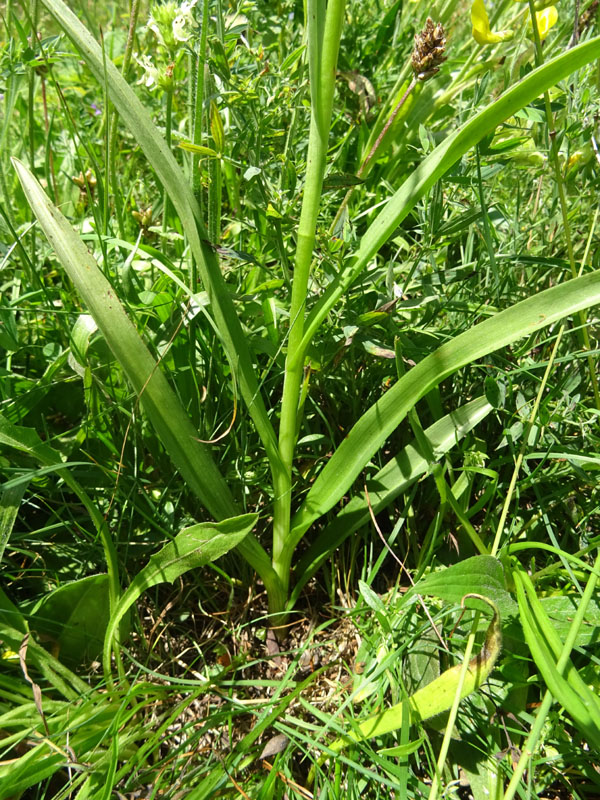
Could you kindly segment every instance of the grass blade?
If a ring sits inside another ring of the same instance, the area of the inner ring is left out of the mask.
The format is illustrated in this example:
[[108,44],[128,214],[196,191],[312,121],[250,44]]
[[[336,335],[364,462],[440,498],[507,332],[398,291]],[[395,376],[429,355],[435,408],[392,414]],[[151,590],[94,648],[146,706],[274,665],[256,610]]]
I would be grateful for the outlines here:
[[[12,159],[27,197],[58,257],[90,311],[113,353],[123,368],[170,457],[192,490],[216,519],[226,519],[236,515],[237,509],[227,483],[215,465],[207,447],[198,441],[197,433],[184,409],[129,319],[109,283],[86,248],[68,222],[52,204],[37,181],[22,163]],[[239,544],[240,551],[253,568],[259,573],[269,590],[270,596],[282,597],[282,589],[265,551],[253,535],[249,534]]]
[[22,163],[13,158],[14,165],[28,200],[57,256],[92,315],[115,357],[124,370],[168,453],[186,481],[212,515],[218,519],[235,516],[235,505],[228,486],[218,470],[206,446],[197,441],[197,433],[184,409],[140,337],[115,294],[114,290],[87,249],[66,219],[52,204],[37,181]]
[[521,621],[526,640],[536,665],[552,695],[568,713],[591,745],[600,750],[600,729],[596,721],[600,712],[598,699],[578,674],[572,662],[568,660],[565,670],[566,679],[556,667],[557,655],[555,649],[556,644],[562,651],[562,643],[558,642],[551,623],[538,600],[527,575],[516,569],[513,574],[519,607]]

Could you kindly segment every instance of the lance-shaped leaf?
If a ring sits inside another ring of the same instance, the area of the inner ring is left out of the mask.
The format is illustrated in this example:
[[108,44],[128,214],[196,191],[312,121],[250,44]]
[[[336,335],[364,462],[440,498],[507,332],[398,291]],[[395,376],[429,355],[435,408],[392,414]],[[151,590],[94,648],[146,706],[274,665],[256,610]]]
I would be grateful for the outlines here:
[[292,539],[296,544],[311,524],[340,500],[369,461],[416,403],[443,380],[460,368],[541,328],[600,302],[600,270],[539,293],[489,318],[441,346],[400,378],[394,386],[363,415],[350,431],[315,481],[293,521]]
[[228,486],[217,468],[207,447],[198,441],[198,435],[182,405],[127,315],[114,290],[79,237],[65,218],[52,204],[37,181],[19,160],[12,160],[27,198],[47,238],[61,263],[93,317],[115,357],[125,372],[168,453],[184,478],[212,515],[218,519],[232,516],[235,512],[235,505]]
[[[183,530],[157,553],[150,557],[148,564],[138,573],[120,600],[109,622],[105,637],[104,652],[104,665],[109,664],[110,654],[110,644],[122,618],[145,590],[164,582],[172,582],[187,571],[195,569],[219,558],[233,548],[240,545],[244,538],[250,534],[258,519],[258,514],[247,514],[217,523],[200,523]],[[110,674],[106,678],[111,683]]]
[[211,303],[211,308],[229,360],[236,374],[241,393],[267,452],[272,467],[276,474],[279,463],[277,440],[263,402],[247,341],[236,313],[234,305],[214,253],[206,242],[208,238],[198,204],[184,175],[162,135],[155,126],[148,111],[90,33],[62,0],[42,0],[42,4],[51,14],[72,41],[101,87],[105,87],[112,103],[132,133],[168,193],[182,225]]
[[[198,435],[182,405],[126,314],[112,287],[81,240],[61,213],[52,204],[37,181],[22,163],[13,158],[14,165],[29,202],[58,258],[72,280],[116,358],[134,387],[148,416],[170,457],[192,490],[216,519],[224,519],[235,515],[237,510],[227,483],[217,468],[207,447],[198,440]],[[240,550],[249,563],[261,576],[271,593],[279,592],[279,582],[264,549],[254,537],[250,535],[240,541]]]

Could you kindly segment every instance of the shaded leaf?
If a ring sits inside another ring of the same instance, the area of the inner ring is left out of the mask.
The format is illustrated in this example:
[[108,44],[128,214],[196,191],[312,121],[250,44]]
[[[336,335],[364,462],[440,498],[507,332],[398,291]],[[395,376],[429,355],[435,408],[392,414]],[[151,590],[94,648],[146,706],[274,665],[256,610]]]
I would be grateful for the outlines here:
[[119,601],[109,623],[104,643],[104,663],[108,664],[111,641],[123,617],[145,590],[164,582],[172,582],[189,570],[194,569],[217,559],[241,543],[254,527],[258,519],[258,514],[246,514],[217,523],[200,523],[183,530],[157,553],[150,557],[148,564],[141,569]]

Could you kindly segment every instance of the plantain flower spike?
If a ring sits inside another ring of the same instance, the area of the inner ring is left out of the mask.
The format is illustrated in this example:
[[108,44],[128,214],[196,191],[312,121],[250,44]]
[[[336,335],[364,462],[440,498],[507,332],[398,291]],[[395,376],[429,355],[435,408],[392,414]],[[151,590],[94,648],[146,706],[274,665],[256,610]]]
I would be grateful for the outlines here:
[[488,15],[483,0],[474,0],[471,10],[472,34],[474,38],[480,45],[493,44],[511,39],[514,35],[512,31],[508,30],[496,32],[491,31]]
[[442,23],[434,23],[431,18],[427,18],[426,24],[423,30],[414,37],[415,44],[412,55],[412,67],[416,78],[423,81],[427,80],[439,71],[439,66],[447,59],[444,54],[446,46],[446,36]]

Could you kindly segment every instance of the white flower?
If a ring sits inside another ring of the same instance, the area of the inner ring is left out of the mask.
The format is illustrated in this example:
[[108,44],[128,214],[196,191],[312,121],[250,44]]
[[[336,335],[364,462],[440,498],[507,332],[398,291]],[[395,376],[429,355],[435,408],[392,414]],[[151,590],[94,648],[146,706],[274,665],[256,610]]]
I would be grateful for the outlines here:
[[144,84],[149,89],[158,84],[159,74],[159,70],[153,63],[150,57],[146,55],[137,56],[137,53],[134,57],[137,62],[142,68],[145,74],[140,79],[137,83],[140,84]]
[[172,24],[173,37],[176,41],[183,42],[187,41],[191,35],[191,30],[195,23],[194,17],[192,11],[198,0],[184,0]]

